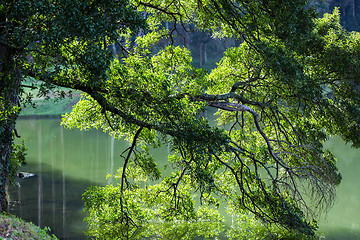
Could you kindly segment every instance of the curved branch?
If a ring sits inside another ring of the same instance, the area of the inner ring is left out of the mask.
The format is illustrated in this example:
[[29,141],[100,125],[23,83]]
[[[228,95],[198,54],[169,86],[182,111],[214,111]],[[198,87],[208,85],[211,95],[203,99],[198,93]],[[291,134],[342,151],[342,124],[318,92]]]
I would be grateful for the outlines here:
[[123,169],[121,177],[121,193],[120,191],[121,196],[120,200],[121,206],[121,211],[124,212],[123,207],[123,199],[124,185],[124,181],[126,177],[126,168],[131,155],[136,145],[137,140],[143,128],[144,127],[140,127],[137,131],[134,136],[133,141],[126,158],[125,159],[123,167]]

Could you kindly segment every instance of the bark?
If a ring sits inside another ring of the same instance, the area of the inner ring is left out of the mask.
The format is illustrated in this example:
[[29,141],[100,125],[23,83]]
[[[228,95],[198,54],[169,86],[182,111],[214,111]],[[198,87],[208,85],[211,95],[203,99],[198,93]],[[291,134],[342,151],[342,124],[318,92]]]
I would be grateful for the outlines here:
[[21,80],[19,72],[15,68],[15,64],[14,60],[16,52],[10,47],[4,46],[0,46],[0,106],[1,110],[0,119],[0,210],[6,211],[7,207],[6,185],[8,174],[8,169],[10,161],[10,157],[12,152],[13,135],[15,127],[15,122],[18,116],[18,109],[17,111],[20,83]]
[[202,68],[203,53],[202,51],[203,47],[203,43],[201,42],[200,41],[199,52],[199,56],[200,54],[199,59],[199,67]]

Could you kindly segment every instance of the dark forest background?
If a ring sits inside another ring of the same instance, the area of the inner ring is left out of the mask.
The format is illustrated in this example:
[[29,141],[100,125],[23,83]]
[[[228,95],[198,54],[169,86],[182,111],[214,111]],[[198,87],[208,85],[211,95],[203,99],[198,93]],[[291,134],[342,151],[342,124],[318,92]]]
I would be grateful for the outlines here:
[[335,7],[339,7],[340,8],[341,18],[341,22],[346,29],[350,31],[360,31],[360,0],[330,0],[326,1],[322,0],[314,0],[316,1],[312,1],[315,3],[319,13],[323,14],[325,12],[332,12]]
[[[176,30],[181,34],[176,34],[175,44],[180,45],[184,45],[191,50],[193,58],[193,63],[195,67],[201,67],[209,70],[215,67],[217,62],[221,59],[225,50],[226,49],[233,46],[237,46],[241,43],[233,39],[227,40],[215,39],[210,36],[209,33],[196,31],[198,29],[191,29],[191,26],[185,30],[180,26],[176,26]],[[314,5],[319,13],[320,18],[325,13],[331,13],[335,7],[339,7],[342,25],[349,31],[360,31],[360,0],[312,0],[310,3]],[[169,30],[171,30],[175,27],[170,23],[164,23]],[[118,51],[121,49],[115,49]]]

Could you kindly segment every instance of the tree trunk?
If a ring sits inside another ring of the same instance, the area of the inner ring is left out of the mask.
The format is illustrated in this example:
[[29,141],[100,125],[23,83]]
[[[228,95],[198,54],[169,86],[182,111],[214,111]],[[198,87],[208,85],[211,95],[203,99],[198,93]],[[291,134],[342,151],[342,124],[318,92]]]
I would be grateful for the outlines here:
[[15,68],[14,58],[16,53],[12,48],[4,46],[0,46],[0,107],[1,111],[0,116],[0,210],[6,211],[7,207],[6,185],[8,174],[8,169],[10,161],[10,157],[12,152],[13,135],[15,127],[15,122],[18,116],[19,108],[18,110],[20,82],[21,81],[19,72]]
[[204,63],[207,63],[208,60],[207,55],[207,45],[205,41],[204,46]]
[[352,10],[353,16],[354,19],[355,17],[355,0],[353,0],[352,3],[352,9],[353,11]]
[[201,69],[202,65],[203,56],[202,52],[203,44],[204,43],[200,42],[199,49],[199,66]]

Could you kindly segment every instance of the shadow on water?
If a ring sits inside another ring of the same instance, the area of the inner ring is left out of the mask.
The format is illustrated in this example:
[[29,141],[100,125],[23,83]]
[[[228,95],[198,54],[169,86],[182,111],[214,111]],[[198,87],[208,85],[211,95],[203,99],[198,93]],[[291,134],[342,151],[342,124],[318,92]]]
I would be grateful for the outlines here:
[[86,214],[83,211],[83,202],[81,198],[82,193],[92,184],[90,181],[75,179],[65,176],[63,171],[55,170],[48,165],[44,164],[28,164],[21,170],[35,173],[34,177],[22,179],[15,179],[19,186],[12,186],[9,188],[10,202],[10,213],[15,215],[27,221],[30,221],[42,227],[50,227],[52,233],[56,235],[59,239],[84,239],[86,238],[83,232],[86,228],[86,224],[82,221]]

